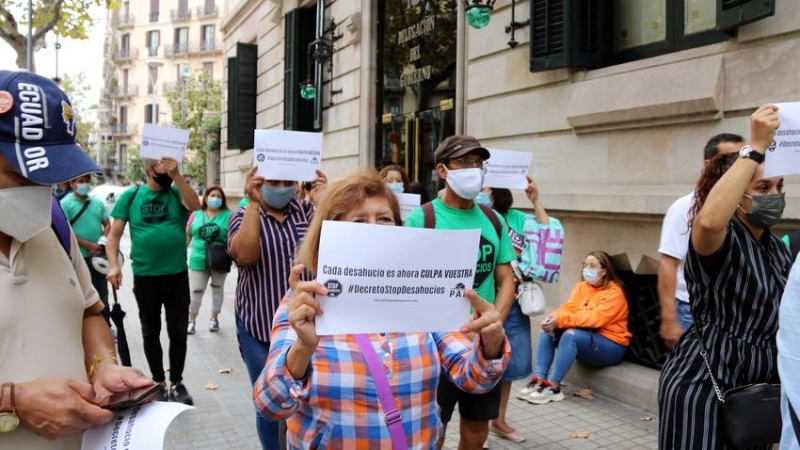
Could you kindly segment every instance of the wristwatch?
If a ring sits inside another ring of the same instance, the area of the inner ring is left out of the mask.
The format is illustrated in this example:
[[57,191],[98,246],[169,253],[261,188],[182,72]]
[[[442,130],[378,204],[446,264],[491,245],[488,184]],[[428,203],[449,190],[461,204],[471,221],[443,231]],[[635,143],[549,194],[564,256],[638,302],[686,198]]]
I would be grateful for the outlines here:
[[741,158],[748,158],[753,160],[759,164],[764,162],[765,156],[761,153],[755,150],[749,145],[745,145],[740,149],[739,154]]
[[[14,383],[3,383],[0,387],[0,409],[0,422],[0,433],[8,433],[15,430],[19,424],[19,418],[16,413],[15,408],[15,402],[14,391],[15,387]],[[7,390],[10,391],[10,400],[9,407],[3,409],[3,399]]]

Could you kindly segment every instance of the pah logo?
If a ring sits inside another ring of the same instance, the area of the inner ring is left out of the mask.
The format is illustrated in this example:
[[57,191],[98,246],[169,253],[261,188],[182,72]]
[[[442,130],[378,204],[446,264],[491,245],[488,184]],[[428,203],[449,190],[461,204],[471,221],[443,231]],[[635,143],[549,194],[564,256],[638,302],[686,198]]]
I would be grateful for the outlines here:
[[768,148],[767,150],[770,152],[774,151],[776,148],[776,142],[774,139],[771,144]]
[[75,133],[75,119],[74,112],[70,104],[63,100],[62,100],[61,104],[62,108],[62,119],[66,125],[66,129],[67,133],[74,137]]
[[343,289],[342,285],[338,280],[333,279],[324,282],[323,284],[328,290],[327,297],[336,297],[342,293]]
[[256,158],[258,162],[264,162],[265,158],[265,155],[263,154],[258,154]]
[[454,288],[450,290],[450,295],[449,293],[450,298],[464,298],[465,296],[465,285],[462,283],[458,283]]

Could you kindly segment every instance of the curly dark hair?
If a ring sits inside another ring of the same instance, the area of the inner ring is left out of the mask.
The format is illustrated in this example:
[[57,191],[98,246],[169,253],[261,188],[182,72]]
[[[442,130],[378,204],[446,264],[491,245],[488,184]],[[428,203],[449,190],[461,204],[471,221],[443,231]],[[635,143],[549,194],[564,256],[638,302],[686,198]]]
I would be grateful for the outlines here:
[[693,202],[688,215],[688,226],[691,227],[694,220],[697,215],[702,208],[711,190],[718,181],[734,163],[739,157],[739,153],[730,153],[726,154],[719,154],[710,159],[705,166],[697,182],[694,195]]

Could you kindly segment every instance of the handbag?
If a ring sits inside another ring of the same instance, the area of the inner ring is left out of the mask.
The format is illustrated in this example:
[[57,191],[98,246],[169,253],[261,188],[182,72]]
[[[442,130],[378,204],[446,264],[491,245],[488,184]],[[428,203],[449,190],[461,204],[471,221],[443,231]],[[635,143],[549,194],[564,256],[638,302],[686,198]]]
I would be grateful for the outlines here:
[[546,307],[546,300],[542,289],[540,285],[533,281],[523,281],[519,283],[517,297],[522,313],[528,316],[533,317],[544,314]]
[[393,450],[407,450],[408,446],[405,435],[402,422],[402,414],[396,407],[393,395],[385,373],[376,353],[367,334],[355,334],[354,336],[357,343],[366,362],[371,375],[375,383],[381,406],[384,412],[384,420],[389,429],[392,441]]
[[206,248],[206,268],[209,270],[221,273],[229,273],[232,265],[232,259],[228,253],[227,254],[226,246],[222,244],[215,244],[207,243]]
[[780,409],[781,389],[779,384],[756,383],[732,388],[722,392],[717,383],[712,371],[708,358],[708,354],[702,340],[700,335],[701,354],[710,377],[716,394],[720,412],[720,422],[723,436],[727,443],[735,447],[765,446],[780,443],[782,428],[782,417]]

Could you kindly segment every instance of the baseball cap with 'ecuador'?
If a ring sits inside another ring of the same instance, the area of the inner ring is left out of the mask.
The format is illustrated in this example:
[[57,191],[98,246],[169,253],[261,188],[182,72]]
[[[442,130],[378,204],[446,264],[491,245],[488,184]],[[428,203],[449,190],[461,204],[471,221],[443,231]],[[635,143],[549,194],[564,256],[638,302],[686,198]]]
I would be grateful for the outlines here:
[[0,70],[0,153],[7,160],[26,178],[38,184],[48,185],[68,181],[83,175],[103,172],[97,165],[76,143],[76,123],[74,111],[68,97],[52,80],[29,72]]

